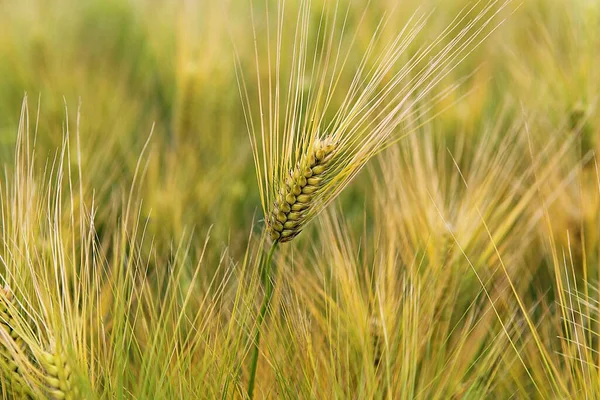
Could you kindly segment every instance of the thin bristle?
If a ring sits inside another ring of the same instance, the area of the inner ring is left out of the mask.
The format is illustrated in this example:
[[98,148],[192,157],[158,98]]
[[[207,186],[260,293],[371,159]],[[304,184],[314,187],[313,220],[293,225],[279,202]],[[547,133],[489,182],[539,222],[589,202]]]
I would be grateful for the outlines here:
[[290,170],[284,182],[280,182],[279,190],[267,220],[267,228],[270,236],[274,241],[283,242],[288,242],[298,235],[304,226],[316,196],[321,188],[327,175],[329,164],[335,153],[336,145],[330,136],[323,139],[316,139],[311,147],[298,161],[294,169]]

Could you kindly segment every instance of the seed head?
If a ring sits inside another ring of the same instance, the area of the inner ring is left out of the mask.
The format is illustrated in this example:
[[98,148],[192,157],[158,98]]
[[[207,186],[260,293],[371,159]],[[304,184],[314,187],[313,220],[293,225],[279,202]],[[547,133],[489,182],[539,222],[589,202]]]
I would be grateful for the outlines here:
[[323,139],[316,138],[309,150],[298,161],[295,167],[290,170],[284,181],[279,183],[279,188],[267,220],[267,229],[271,238],[276,241],[283,242],[289,241],[299,234],[303,227],[318,193],[327,177],[329,163],[334,156],[336,147],[333,139],[329,136]]
[[25,346],[23,338],[14,329],[17,323],[15,318],[14,309],[13,295],[9,287],[0,288],[0,328],[4,331],[0,336],[0,368],[1,372],[4,376],[4,381],[10,385],[10,390],[15,396],[24,397],[31,392],[23,375],[18,362],[14,357],[10,348],[17,349],[21,352],[25,353]]
[[56,349],[49,351],[40,351],[36,358],[43,368],[45,372],[44,379],[48,396],[52,399],[73,399],[78,398],[78,394],[72,383],[72,370],[65,353]]

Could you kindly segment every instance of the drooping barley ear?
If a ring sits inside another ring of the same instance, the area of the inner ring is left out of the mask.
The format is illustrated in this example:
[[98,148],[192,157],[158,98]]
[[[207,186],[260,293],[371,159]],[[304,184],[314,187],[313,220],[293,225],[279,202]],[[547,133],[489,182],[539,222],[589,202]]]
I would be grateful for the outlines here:
[[68,361],[66,353],[57,346],[52,346],[51,351],[40,351],[37,356],[37,360],[43,368],[45,374],[43,378],[45,382],[47,395],[52,399],[59,400],[74,400],[79,398],[78,393],[72,382],[72,369]]
[[2,393],[10,393],[21,398],[25,398],[32,393],[14,356],[14,351],[19,351],[24,354],[25,350],[24,340],[19,335],[15,329],[16,323],[14,316],[14,305],[12,293],[8,287],[0,288],[0,328],[3,332],[0,335],[0,366],[3,375],[3,379],[2,383],[7,386],[2,388]]
[[439,248],[440,266],[445,267],[452,261],[454,254],[454,247],[455,243],[454,238],[452,234],[452,226],[449,224],[446,225],[447,230],[443,232],[440,241],[441,245]]
[[306,217],[314,203],[315,197],[321,188],[327,173],[329,165],[335,154],[336,144],[330,136],[323,139],[316,138],[307,152],[301,156],[296,165],[279,184],[279,188],[271,210],[267,219],[267,230],[272,240],[280,242],[288,242],[300,233],[306,221]]

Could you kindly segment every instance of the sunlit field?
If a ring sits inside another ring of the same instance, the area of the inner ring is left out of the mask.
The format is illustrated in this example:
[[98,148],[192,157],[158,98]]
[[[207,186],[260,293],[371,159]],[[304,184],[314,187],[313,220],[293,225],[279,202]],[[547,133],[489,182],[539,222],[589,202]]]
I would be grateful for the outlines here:
[[586,0],[462,1],[260,0],[196,1],[102,0],[0,1],[0,394],[7,399],[600,399],[600,171],[596,154],[600,132],[600,2]]

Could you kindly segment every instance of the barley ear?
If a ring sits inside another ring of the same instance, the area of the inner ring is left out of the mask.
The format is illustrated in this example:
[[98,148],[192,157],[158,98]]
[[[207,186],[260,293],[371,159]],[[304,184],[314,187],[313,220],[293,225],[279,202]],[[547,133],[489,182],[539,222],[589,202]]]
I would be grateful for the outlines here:
[[23,398],[32,393],[24,377],[17,361],[14,357],[14,350],[24,353],[25,347],[24,341],[15,330],[16,322],[14,316],[14,300],[12,293],[8,287],[0,288],[0,328],[2,331],[0,334],[0,367],[3,376],[2,385],[2,393],[11,393],[19,398]]
[[336,144],[329,135],[323,139],[316,138],[313,144],[306,153],[301,156],[296,165],[279,184],[279,189],[274,201],[272,208],[267,219],[267,230],[271,238],[277,242],[288,242],[299,234],[306,222],[307,215],[315,203],[315,199],[323,185],[336,149]]
[[57,400],[73,400],[79,398],[77,391],[73,385],[72,378],[72,369],[68,361],[66,353],[55,346],[49,351],[40,351],[37,358],[45,373],[44,378],[47,393],[49,398]]

